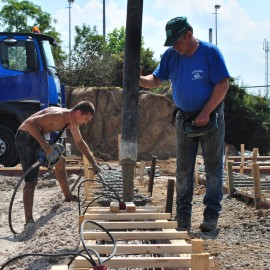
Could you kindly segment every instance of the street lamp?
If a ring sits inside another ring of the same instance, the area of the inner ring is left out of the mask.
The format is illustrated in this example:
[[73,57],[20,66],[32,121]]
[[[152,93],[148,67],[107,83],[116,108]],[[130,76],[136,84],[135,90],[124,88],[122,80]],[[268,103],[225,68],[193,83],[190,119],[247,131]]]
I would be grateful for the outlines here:
[[106,34],[106,13],[105,15],[106,7],[106,3],[105,2],[107,1],[103,0],[103,37],[105,42]]
[[218,15],[217,10],[222,6],[218,5],[213,6],[215,7],[215,14],[214,12],[215,16],[215,24],[216,38],[216,47],[217,45],[217,13]]
[[69,5],[68,9],[69,7],[69,69],[71,69],[71,3],[75,2],[73,1],[75,0],[68,0]]

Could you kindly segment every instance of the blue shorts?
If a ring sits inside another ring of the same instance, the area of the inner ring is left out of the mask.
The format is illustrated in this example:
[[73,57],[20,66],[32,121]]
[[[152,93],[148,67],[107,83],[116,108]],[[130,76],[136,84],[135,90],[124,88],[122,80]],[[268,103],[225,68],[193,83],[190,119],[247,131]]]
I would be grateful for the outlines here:
[[[20,159],[21,164],[24,172],[32,165],[38,160],[38,150],[40,149],[40,145],[37,140],[32,137],[30,133],[26,131],[18,130],[15,136],[15,143]],[[37,166],[28,173],[25,178],[25,182],[31,182],[36,181],[38,180],[39,166]]]

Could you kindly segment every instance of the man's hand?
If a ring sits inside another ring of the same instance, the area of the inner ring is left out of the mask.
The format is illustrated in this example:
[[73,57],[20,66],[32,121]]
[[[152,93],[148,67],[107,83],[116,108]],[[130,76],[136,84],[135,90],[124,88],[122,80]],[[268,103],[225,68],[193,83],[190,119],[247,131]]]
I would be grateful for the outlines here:
[[93,170],[94,174],[98,174],[96,173],[101,172],[101,169],[96,162],[95,164],[94,162],[93,166]]
[[195,126],[201,127],[206,126],[209,122],[209,115],[205,113],[201,112],[202,113],[199,113],[197,117],[196,117],[194,121],[192,121]]

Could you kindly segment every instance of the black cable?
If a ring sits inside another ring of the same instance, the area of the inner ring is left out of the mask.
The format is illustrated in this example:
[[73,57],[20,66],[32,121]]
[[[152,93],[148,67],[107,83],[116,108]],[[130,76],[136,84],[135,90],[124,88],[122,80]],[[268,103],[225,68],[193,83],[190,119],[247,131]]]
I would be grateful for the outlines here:
[[[95,198],[90,202],[89,203],[86,207],[82,215],[84,215],[92,203],[99,199],[100,198],[105,197],[117,199],[115,196],[108,194],[109,195],[105,194],[104,194],[102,195],[101,195]],[[80,211],[79,210],[79,215],[81,215]]]
[[75,259],[77,256],[81,256],[84,257],[91,265],[92,263],[88,257],[82,254],[81,253],[81,252],[76,253],[70,252],[72,253],[53,254],[33,253],[28,253],[19,255],[12,258],[3,264],[0,270],[2,270],[8,265],[14,261],[15,261],[24,257],[33,256],[49,257],[53,257],[70,256],[75,256]]
[[107,234],[110,238],[114,246],[114,249],[112,253],[106,259],[102,260],[101,259],[99,255],[95,252],[94,252],[97,256],[100,265],[109,260],[114,256],[115,256],[116,252],[116,242],[112,235],[111,234],[106,228],[94,221],[90,220],[84,220],[81,226],[81,238],[82,244],[89,257],[91,257],[90,253],[87,251],[93,251],[92,249],[88,249],[85,243],[85,241],[83,235],[84,230],[84,225],[87,223],[91,223],[95,225],[107,233]]
[[41,161],[39,159],[38,161],[29,167],[22,176],[18,182],[14,189],[14,191],[12,195],[9,207],[8,219],[9,223],[9,227],[12,233],[17,234],[17,233],[14,229],[12,225],[12,209],[14,200],[17,192],[21,184],[21,183],[24,179],[35,167],[39,166]]
[[103,184],[107,186],[115,195],[115,198],[120,204],[121,200],[119,196],[116,192],[111,186],[104,182],[99,180],[85,180],[81,182],[78,187],[78,202],[79,216],[81,213],[81,207],[79,197],[80,199],[80,190],[83,183],[88,182],[98,182]]
[[[86,220],[82,222],[80,233],[82,244],[84,248],[84,249],[76,253],[76,252],[65,253],[57,254],[35,253],[28,253],[19,255],[12,258],[6,262],[1,266],[0,270],[3,270],[6,266],[15,261],[22,258],[30,256],[52,257],[70,256],[74,256],[68,264],[69,265],[72,263],[77,256],[80,256],[86,259],[93,267],[97,266],[97,263],[95,261],[92,257],[90,253],[91,252],[95,254],[97,256],[99,264],[98,265],[100,265],[109,260],[116,254],[116,242],[115,240],[109,231],[101,225],[96,222],[90,220]],[[83,235],[84,231],[84,225],[87,223],[91,223],[95,225],[107,233],[111,240],[114,246],[114,249],[112,253],[106,259],[102,260],[101,259],[100,255],[93,249],[91,249],[87,248]],[[89,257],[86,256],[81,253],[85,252]]]

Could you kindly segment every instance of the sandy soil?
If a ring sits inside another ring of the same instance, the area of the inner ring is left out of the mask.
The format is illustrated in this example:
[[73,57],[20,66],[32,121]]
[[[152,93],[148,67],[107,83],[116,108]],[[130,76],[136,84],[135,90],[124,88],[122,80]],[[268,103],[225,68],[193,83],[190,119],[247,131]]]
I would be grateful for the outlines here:
[[[214,270],[221,270],[226,269],[235,270],[250,269],[263,270],[270,269],[270,251],[269,247],[270,235],[269,209],[256,210],[252,205],[247,205],[235,198],[229,198],[225,193],[223,203],[223,209],[219,221],[219,229],[211,233],[201,233],[198,228],[202,218],[203,206],[202,202],[204,191],[204,186],[196,186],[193,207],[191,238],[200,238],[205,240],[205,248],[214,258],[215,265]],[[78,206],[76,202],[68,203],[64,202],[60,189],[53,178],[39,181],[38,187],[35,194],[34,213],[36,223],[30,235],[25,241],[19,242],[10,231],[8,220],[8,213],[10,201],[15,185],[20,177],[8,177],[0,176],[1,185],[0,196],[1,217],[0,238],[0,263],[1,267],[8,260],[18,255],[31,253],[56,254],[71,252],[76,252],[79,241],[78,222]],[[50,269],[51,265],[68,263],[71,257],[55,257],[27,256],[9,265],[3,269],[27,269],[31,270],[44,269]],[[175,176],[175,159],[164,161],[158,161],[156,165],[160,167],[161,177],[156,177],[153,192],[156,204],[161,206],[165,206],[167,179]],[[12,225],[15,231],[21,232],[24,224],[22,200],[22,188],[16,195],[12,213]],[[78,178],[77,174],[70,177],[71,185]]]

